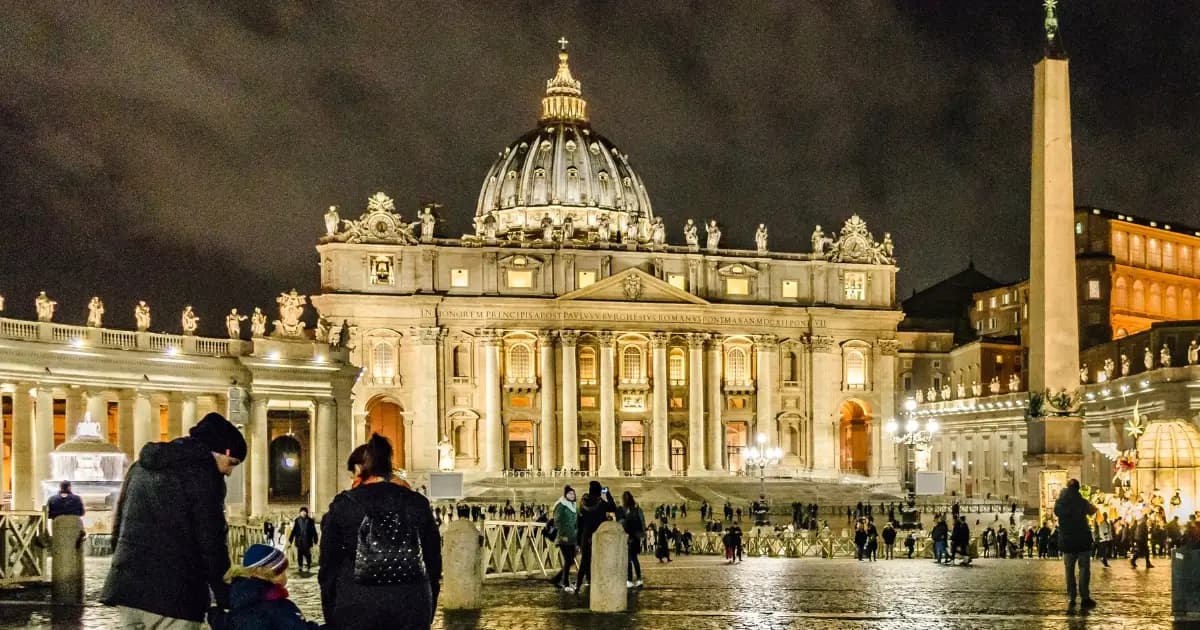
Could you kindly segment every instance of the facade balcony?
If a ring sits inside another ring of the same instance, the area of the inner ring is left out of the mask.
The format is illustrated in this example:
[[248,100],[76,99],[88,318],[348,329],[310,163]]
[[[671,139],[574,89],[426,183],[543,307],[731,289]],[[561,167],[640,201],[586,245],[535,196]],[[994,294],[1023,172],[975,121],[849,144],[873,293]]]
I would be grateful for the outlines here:
[[505,378],[503,385],[503,390],[511,392],[525,392],[538,391],[540,384],[538,377],[510,377]]
[[726,393],[754,393],[756,390],[756,382],[752,379],[742,379],[738,380],[730,379],[725,379],[722,390]]
[[627,392],[646,392],[650,390],[650,380],[646,378],[622,378],[617,387],[618,391]]
[[395,386],[399,384],[400,380],[396,375],[382,374],[372,375],[370,379],[370,384],[377,386]]

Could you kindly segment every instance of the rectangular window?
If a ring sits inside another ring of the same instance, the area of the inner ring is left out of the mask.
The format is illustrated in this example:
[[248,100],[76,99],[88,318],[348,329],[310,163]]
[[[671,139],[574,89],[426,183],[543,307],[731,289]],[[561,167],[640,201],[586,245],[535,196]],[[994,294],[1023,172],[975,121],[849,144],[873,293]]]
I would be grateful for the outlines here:
[[905,374],[903,377],[903,390],[907,391],[911,391],[913,388],[913,379],[911,374]]
[[934,351],[940,351],[940,341],[935,339],[934,340],[930,340],[929,345],[929,350]]
[[1010,294],[1006,291],[1003,296],[1002,304],[1007,305],[1010,303]]
[[669,409],[684,409],[684,399],[681,397],[673,397],[669,399]]
[[1013,320],[1014,324],[1015,324],[1019,323],[1020,319],[1020,312],[1018,311],[1014,311],[1012,315],[1013,315]]
[[393,258],[390,256],[372,256],[370,260],[371,284],[376,285],[390,285],[394,284],[393,263]]
[[1083,226],[1081,222],[1077,222],[1075,225],[1075,233],[1080,236],[1083,232]]
[[995,363],[998,365],[1003,365],[1004,361],[1004,356],[999,354],[995,356]]
[[588,408],[588,409],[596,407],[596,396],[581,396],[579,400],[579,404],[580,408]]
[[462,288],[469,287],[469,270],[465,269],[451,269],[450,275],[451,281],[451,286],[457,288]]
[[726,278],[726,289],[725,293],[728,295],[741,296],[749,295],[749,282],[747,278]]
[[533,282],[533,272],[530,270],[507,270],[508,288],[532,288]]
[[844,295],[846,300],[859,301],[866,301],[865,287],[866,281],[866,274],[863,272],[845,272],[844,279]]
[[577,274],[576,288],[579,289],[589,286],[595,283],[596,279],[596,271],[578,271]]
[[674,273],[669,273],[667,276],[667,280],[669,284],[684,291],[688,291],[686,275],[682,274]]
[[976,310],[978,311],[982,311],[983,309],[983,299],[978,299],[976,305]]
[[991,296],[989,300],[989,308],[996,308],[997,304],[997,300],[995,296]]
[[1091,325],[1101,324],[1101,317],[1099,313],[1093,312],[1089,314],[1088,319],[1088,323]]
[[783,280],[781,292],[783,298],[798,298],[798,282],[790,280]]
[[1088,279],[1088,299],[1101,299],[1100,281],[1096,279]]
[[939,360],[935,360],[933,361],[932,362],[932,368],[936,370],[941,368],[941,361]]

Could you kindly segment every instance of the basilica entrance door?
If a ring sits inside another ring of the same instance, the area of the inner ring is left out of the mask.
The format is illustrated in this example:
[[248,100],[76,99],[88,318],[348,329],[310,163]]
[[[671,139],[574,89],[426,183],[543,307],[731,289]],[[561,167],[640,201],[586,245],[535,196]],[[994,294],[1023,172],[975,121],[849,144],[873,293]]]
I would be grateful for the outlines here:
[[839,425],[839,445],[840,457],[839,468],[843,471],[856,472],[863,475],[867,475],[869,470],[870,450],[870,420],[864,404],[854,400],[850,400],[841,405],[841,419]]
[[402,409],[398,404],[384,400],[377,400],[368,405],[368,438],[371,433],[377,433],[386,438],[391,442],[393,449],[393,462],[396,468],[405,470],[406,466],[405,430]]
[[270,493],[271,498],[286,499],[293,499],[302,497],[302,481],[301,446],[298,440],[290,435],[283,435],[272,441],[269,448],[271,465],[269,469]]

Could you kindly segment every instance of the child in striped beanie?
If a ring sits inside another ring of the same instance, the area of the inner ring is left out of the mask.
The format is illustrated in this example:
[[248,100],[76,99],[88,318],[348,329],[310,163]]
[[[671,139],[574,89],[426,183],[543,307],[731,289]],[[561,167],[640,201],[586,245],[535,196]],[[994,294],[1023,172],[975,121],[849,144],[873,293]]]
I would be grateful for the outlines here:
[[275,630],[308,630],[318,628],[317,624],[305,620],[297,606],[288,599],[289,594],[286,588],[288,561],[282,550],[265,544],[253,544],[244,553],[242,565],[233,567],[225,574],[225,580],[231,584],[230,595],[230,610],[224,621],[223,630],[241,630],[251,628],[267,628]]

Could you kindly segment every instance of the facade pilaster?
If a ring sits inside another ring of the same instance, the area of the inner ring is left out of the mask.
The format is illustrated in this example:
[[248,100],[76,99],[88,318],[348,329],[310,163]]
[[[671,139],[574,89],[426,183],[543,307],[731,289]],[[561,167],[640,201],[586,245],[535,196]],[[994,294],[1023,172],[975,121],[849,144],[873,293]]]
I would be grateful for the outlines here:
[[702,333],[688,333],[689,404],[688,447],[687,470],[688,474],[703,474],[706,470],[704,456],[705,449],[704,434],[704,373],[703,364],[704,345],[709,335]]
[[248,437],[249,447],[249,469],[250,501],[245,512],[252,517],[265,514],[268,506],[269,496],[269,449],[268,406],[266,397],[257,397],[252,400],[251,411],[251,423]]
[[614,400],[614,365],[615,337],[612,332],[603,331],[597,333],[600,353],[600,383],[599,400],[600,408],[600,459],[599,476],[616,476],[620,473],[617,466],[616,439],[616,426]]
[[25,383],[17,384],[13,397],[13,413],[11,467],[12,508],[16,510],[24,510],[35,509],[34,496],[31,492],[34,482],[34,461],[33,457],[34,447],[33,435],[34,429],[34,410],[32,385]]
[[834,338],[830,336],[812,335],[808,341],[808,352],[811,363],[809,372],[812,376],[812,398],[813,420],[812,458],[814,473],[831,475],[837,471],[837,426],[838,422],[836,400],[841,387],[841,372],[839,362],[840,358],[835,352]]
[[777,341],[773,335],[764,335],[755,338],[754,343],[757,367],[756,392],[756,428],[753,434],[764,433],[769,437],[768,443],[773,446],[779,446],[781,442],[775,422],[775,393],[777,389],[776,367],[777,351]]
[[708,405],[708,467],[710,471],[727,471],[727,464],[725,460],[725,448],[726,432],[722,417],[724,402],[724,396],[721,385],[723,360],[722,351],[722,344],[719,338],[714,336],[709,345],[707,371]]
[[555,405],[557,392],[554,347],[554,337],[550,331],[541,331],[538,335],[538,344],[540,360],[539,368],[541,377],[539,393],[541,414],[539,429],[540,470],[544,473],[554,470],[556,459],[556,410]]
[[[85,412],[90,412],[90,405],[85,406],[83,391],[77,388],[67,388],[64,398],[66,440],[71,440],[76,436],[78,423],[83,419]],[[99,418],[92,418],[99,423]]]
[[579,470],[578,420],[578,387],[576,346],[579,332],[572,330],[558,331],[561,342],[562,362],[562,465],[564,470]]
[[51,454],[55,448],[54,439],[54,394],[51,388],[44,384],[36,389],[33,442],[34,473],[32,481],[31,492],[35,509],[40,509],[44,502],[43,495],[43,482],[51,478]]
[[[872,387],[879,395],[880,409],[879,413],[881,418],[897,418],[898,411],[894,384],[896,383],[895,370],[896,354],[899,348],[899,341],[892,339],[878,340],[877,351],[871,376]],[[880,455],[874,459],[879,462],[877,470],[872,473],[885,481],[899,480],[899,472],[896,456],[896,449],[889,438],[881,430],[875,429],[872,435],[874,452]]]
[[418,471],[434,471],[438,470],[437,453],[437,445],[440,440],[438,414],[438,394],[440,390],[437,376],[438,348],[442,333],[442,328],[434,326],[417,328],[415,336],[416,361],[410,368],[413,383],[412,396],[414,415],[410,432],[406,434],[406,442],[410,445],[412,456],[409,466]]
[[485,405],[484,432],[486,458],[484,458],[485,472],[496,474],[504,470],[503,454],[503,427],[501,423],[501,399],[499,363],[499,356],[501,337],[498,331],[485,331],[483,337],[485,371],[483,382]]
[[652,347],[653,393],[651,432],[651,459],[649,471],[651,475],[670,475],[670,458],[668,428],[668,395],[669,377],[667,361],[667,349],[669,337],[668,333],[656,332],[651,335]]

